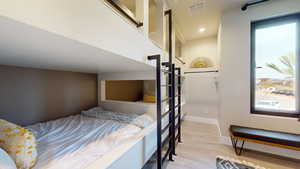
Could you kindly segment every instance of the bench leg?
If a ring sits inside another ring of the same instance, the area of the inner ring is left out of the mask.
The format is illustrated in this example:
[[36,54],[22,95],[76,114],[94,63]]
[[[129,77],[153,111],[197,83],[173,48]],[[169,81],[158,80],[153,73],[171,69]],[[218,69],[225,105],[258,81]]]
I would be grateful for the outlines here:
[[242,147],[238,147],[238,144],[239,140],[231,136],[231,139],[232,145],[235,151],[236,155],[240,156],[242,153],[244,148],[244,144],[245,142],[243,139],[241,146]]

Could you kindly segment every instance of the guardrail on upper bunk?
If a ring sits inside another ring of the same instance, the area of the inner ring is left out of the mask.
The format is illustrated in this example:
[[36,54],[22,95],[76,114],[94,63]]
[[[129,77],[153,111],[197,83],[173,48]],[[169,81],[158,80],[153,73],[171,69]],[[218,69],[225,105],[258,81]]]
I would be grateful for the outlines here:
[[123,2],[120,2],[120,0],[106,0],[106,1],[122,14],[124,16],[128,19],[138,27],[144,26],[143,25],[143,23],[137,20],[135,16],[130,9],[125,6],[125,5],[121,3]]

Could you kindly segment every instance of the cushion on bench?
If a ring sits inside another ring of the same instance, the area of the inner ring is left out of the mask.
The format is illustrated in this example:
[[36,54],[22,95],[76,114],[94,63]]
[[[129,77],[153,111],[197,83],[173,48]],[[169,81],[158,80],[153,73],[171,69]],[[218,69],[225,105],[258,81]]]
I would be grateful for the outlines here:
[[300,136],[299,134],[295,134],[282,132],[267,130],[252,128],[245,127],[233,125],[230,126],[230,131],[232,135],[232,136],[237,137],[248,139],[256,140],[265,142],[277,144],[281,145],[294,147],[299,148],[300,148]]

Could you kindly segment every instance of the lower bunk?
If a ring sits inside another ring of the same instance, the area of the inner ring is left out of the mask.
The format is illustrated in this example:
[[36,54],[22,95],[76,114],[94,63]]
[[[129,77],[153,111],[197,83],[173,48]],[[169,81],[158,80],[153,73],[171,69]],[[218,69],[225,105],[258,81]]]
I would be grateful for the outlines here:
[[[106,111],[99,107],[82,112],[80,115],[77,115],[37,124],[26,127],[27,130],[34,135],[36,142],[36,150],[37,158],[34,166],[28,167],[34,169],[121,169],[125,168],[136,169],[141,169],[153,154],[156,150],[156,123],[150,115],[144,114],[140,115],[136,114],[129,114]],[[10,150],[11,145],[2,141],[0,145],[12,157],[14,161],[22,162],[22,159],[12,152]],[[1,133],[9,126],[5,126],[8,122],[3,122],[0,126]],[[16,164],[17,168],[27,169],[23,164]]]

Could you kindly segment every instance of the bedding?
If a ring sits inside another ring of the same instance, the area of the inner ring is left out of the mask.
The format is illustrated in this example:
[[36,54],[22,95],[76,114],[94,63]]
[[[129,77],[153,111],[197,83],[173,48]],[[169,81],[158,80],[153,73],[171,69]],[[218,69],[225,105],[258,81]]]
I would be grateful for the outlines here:
[[0,169],[17,169],[15,164],[13,160],[11,158],[4,150],[0,148]]
[[141,128],[142,129],[147,127],[155,121],[148,115],[146,114],[134,114],[114,112],[106,110],[100,107],[96,107],[86,111],[82,111],[82,115],[83,115],[96,118],[103,120],[111,120],[116,121],[122,123],[131,124]]
[[0,147],[4,149],[10,156],[14,161],[18,169],[30,169],[35,165],[37,157],[36,142],[35,138],[32,132],[28,131],[28,130],[17,125],[0,119]]
[[120,123],[116,121],[98,119],[80,115],[68,117],[44,123],[40,123],[27,128],[36,135],[38,146],[38,151],[39,157],[34,169],[83,169],[96,160],[102,157],[106,153],[110,151],[115,147],[130,140],[135,139],[136,135],[142,130],[138,127],[130,124]]

